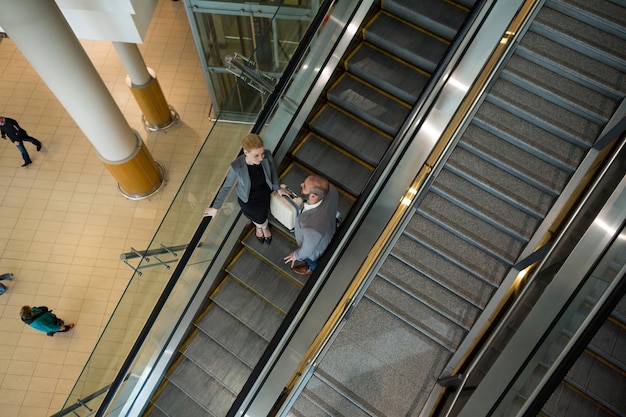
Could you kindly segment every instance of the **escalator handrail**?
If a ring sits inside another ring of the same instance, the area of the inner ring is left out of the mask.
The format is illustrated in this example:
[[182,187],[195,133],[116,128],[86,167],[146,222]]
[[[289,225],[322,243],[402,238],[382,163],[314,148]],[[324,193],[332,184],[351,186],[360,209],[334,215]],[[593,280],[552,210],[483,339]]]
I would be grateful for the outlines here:
[[[384,171],[387,166],[397,154],[405,143],[408,133],[419,123],[418,116],[422,111],[430,94],[434,91],[440,79],[444,76],[456,53],[484,5],[491,0],[479,0],[472,9],[451,43],[445,56],[433,73],[406,120],[396,135],[349,211],[324,254],[320,259],[318,267],[309,278],[297,297],[242,388],[226,416],[227,417],[234,417],[241,414],[239,409],[250,394],[257,380],[261,375],[266,364],[279,346],[280,342],[285,336],[319,279],[327,280],[334,268],[334,264],[322,278],[320,272],[328,262],[330,256],[339,250],[344,251],[339,247],[342,239],[337,238],[347,234],[347,230],[360,213],[370,195],[383,178]],[[364,216],[361,215],[357,225],[362,223]],[[280,349],[281,354],[286,348],[286,343]],[[255,124],[255,128],[260,128],[263,124]]]
[[[187,247],[176,266],[147,320],[117,374],[96,413],[96,417],[101,417],[111,404],[117,392],[126,379],[129,372],[159,315],[176,285],[199,243],[211,220],[211,217],[203,217]],[[324,0],[308,28],[281,77],[260,113],[251,133],[259,133],[263,125],[267,121],[287,86],[289,81],[298,68],[300,63],[331,7],[338,0]]]

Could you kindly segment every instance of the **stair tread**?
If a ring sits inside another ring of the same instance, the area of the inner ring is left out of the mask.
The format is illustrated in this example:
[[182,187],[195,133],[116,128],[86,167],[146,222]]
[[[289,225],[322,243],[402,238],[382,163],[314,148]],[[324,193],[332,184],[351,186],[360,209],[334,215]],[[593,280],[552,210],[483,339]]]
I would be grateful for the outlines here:
[[481,187],[487,187],[494,192],[516,205],[523,210],[527,210],[529,213],[538,217],[545,215],[550,208],[554,199],[554,196],[549,195],[503,170],[464,150],[460,148],[455,148],[450,157],[446,163],[446,169],[453,170],[460,175],[462,174],[468,181],[481,183]]
[[393,314],[410,323],[432,337],[448,349],[452,351],[456,349],[467,332],[464,328],[424,303],[417,299],[411,294],[401,290],[401,289],[380,277],[375,277],[368,287],[365,296],[380,305]]
[[513,55],[506,66],[505,73],[538,87],[558,97],[562,100],[570,103],[574,107],[590,114],[599,119],[603,119],[605,122],[613,115],[617,103],[613,100],[600,93],[549,69],[543,67],[522,57]]
[[492,225],[468,212],[461,207],[434,193],[428,193],[418,208],[418,212],[423,215],[427,215],[431,220],[434,219],[445,225],[466,239],[471,241],[476,245],[498,256],[503,259],[509,259],[512,263],[521,252],[524,247],[526,242],[518,239],[498,229]]
[[508,270],[512,263],[512,255],[506,256],[510,259],[503,260],[499,259],[444,229],[420,215],[417,212],[411,219],[405,228],[405,232],[416,240],[433,248],[447,258],[452,260],[466,269],[497,286],[502,278]]
[[447,316],[451,318],[468,330],[480,314],[480,309],[468,302],[463,298],[430,278],[411,268],[394,257],[387,257],[378,272],[380,276],[396,285],[400,286]]
[[[325,417],[345,416],[364,417],[368,417],[371,415],[366,413],[350,400],[342,395],[315,375],[314,375],[305,388],[302,395],[298,398],[296,404],[303,413],[302,415],[308,417],[314,417],[318,416]],[[298,404],[303,397],[306,401]]]
[[157,407],[169,416],[174,417],[217,417],[216,415],[212,414],[173,384],[172,383],[168,383],[153,402]]
[[562,107],[505,80],[501,78],[492,86],[487,100],[497,105],[504,102],[508,106],[513,106],[514,112],[520,117],[558,136],[570,141],[575,141],[578,146],[590,145],[600,134],[602,127],[599,123],[582,117]]
[[518,117],[513,114],[490,103],[484,102],[476,114],[472,123],[493,134],[516,144],[521,147],[526,146],[539,154],[545,155],[548,161],[556,165],[567,168],[573,172],[584,156],[584,150],[541,128],[529,122]]
[[624,8],[615,3],[604,0],[569,0],[556,2],[552,0],[548,2],[552,8],[555,3],[560,3],[565,4],[570,8],[574,7],[582,12],[591,14],[605,20],[613,22],[617,25],[626,27],[626,13],[624,13]]
[[440,255],[430,250],[421,244],[406,236],[402,235],[394,246],[391,252],[393,256],[437,282],[440,282],[460,296],[477,306],[484,307],[491,296],[493,292],[493,286],[479,279],[468,271],[452,263]]

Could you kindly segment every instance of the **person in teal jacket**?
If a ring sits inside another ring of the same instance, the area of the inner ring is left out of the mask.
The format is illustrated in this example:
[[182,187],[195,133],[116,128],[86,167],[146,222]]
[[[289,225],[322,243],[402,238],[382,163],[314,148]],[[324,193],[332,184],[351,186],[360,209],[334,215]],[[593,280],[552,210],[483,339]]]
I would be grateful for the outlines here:
[[49,336],[53,336],[56,332],[66,332],[75,327],[73,323],[67,325],[50,310],[45,306],[38,307],[25,305],[20,310],[20,316],[22,321],[35,329],[44,332]]

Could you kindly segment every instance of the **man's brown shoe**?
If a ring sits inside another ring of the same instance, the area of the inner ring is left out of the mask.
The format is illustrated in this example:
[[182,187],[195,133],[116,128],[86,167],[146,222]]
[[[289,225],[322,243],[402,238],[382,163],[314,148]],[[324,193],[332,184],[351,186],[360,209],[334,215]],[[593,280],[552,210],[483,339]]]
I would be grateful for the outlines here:
[[298,274],[303,275],[311,275],[313,271],[307,266],[309,265],[299,265],[301,266],[297,266],[293,267],[293,271]]

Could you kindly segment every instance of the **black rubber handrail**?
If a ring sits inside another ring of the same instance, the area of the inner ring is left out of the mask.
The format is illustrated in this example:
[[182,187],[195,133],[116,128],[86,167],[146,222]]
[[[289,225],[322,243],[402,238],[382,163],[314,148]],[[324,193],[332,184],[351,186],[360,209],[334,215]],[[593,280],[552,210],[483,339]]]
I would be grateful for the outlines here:
[[[280,325],[234,402],[226,416],[231,417],[244,414],[239,409],[249,394],[264,368],[295,319],[299,311],[320,277],[319,271],[323,270],[330,256],[339,250],[340,237],[346,234],[349,227],[363,207],[366,200],[376,185],[382,178],[384,169],[394,156],[400,149],[403,144],[403,139],[417,121],[416,119],[426,103],[426,99],[434,90],[438,81],[442,78],[451,62],[453,55],[460,47],[463,39],[467,34],[478,13],[488,0],[480,0],[475,4],[455,38],[450,45],[444,58],[437,67],[406,120],[365,185],[324,254],[320,259],[318,267],[309,278]],[[265,124],[260,121],[261,115],[269,118],[269,114],[262,111],[259,116],[259,121],[255,124],[254,129],[259,129]],[[330,276],[331,270],[324,278],[325,280]],[[281,354],[286,347],[286,343],[281,349]],[[285,81],[281,77],[281,82]]]

